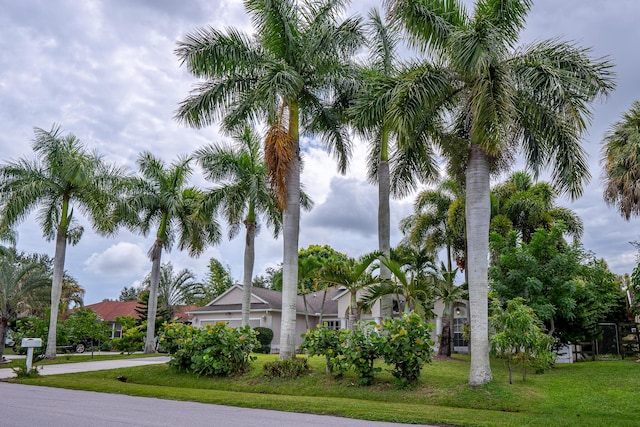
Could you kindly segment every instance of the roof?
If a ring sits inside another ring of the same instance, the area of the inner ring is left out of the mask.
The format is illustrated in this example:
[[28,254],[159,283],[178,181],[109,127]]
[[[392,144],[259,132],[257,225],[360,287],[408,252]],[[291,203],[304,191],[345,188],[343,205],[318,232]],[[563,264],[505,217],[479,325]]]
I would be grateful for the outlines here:
[[[304,297],[300,295],[297,296],[297,313],[305,313],[305,300],[306,298],[307,311],[310,315],[322,312],[325,314],[337,314],[338,302],[334,298],[341,290],[334,288],[330,288],[326,293],[323,307],[323,297],[326,291],[311,292]],[[251,310],[269,310],[282,311],[282,292],[265,288],[256,287],[254,286],[251,291],[254,297],[262,301],[261,303],[251,303]],[[217,303],[221,298],[219,297],[204,307],[198,308],[192,311],[194,313],[232,311],[241,311],[241,304],[221,304]],[[237,290],[242,291],[242,286],[235,285],[224,293],[226,294]]]
[[[137,319],[139,316],[135,309],[137,305],[137,301],[105,301],[85,306],[84,308],[93,310],[103,321],[115,321],[116,317],[130,316]],[[189,305],[185,306],[174,306],[174,316],[178,318],[181,321],[188,321],[191,317],[187,313],[197,308],[197,305]]]

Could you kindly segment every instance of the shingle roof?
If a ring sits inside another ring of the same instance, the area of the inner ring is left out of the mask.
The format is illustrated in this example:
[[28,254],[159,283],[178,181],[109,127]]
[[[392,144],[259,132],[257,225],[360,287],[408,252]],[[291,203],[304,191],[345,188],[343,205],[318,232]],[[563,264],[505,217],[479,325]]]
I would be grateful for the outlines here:
[[[130,316],[137,319],[139,316],[135,309],[137,305],[137,301],[104,301],[86,306],[84,308],[90,309],[96,313],[103,321],[115,321],[116,317]],[[175,317],[182,321],[190,320],[191,316],[186,313],[192,311],[198,307],[194,305],[189,305],[187,306],[175,306],[174,309]]]

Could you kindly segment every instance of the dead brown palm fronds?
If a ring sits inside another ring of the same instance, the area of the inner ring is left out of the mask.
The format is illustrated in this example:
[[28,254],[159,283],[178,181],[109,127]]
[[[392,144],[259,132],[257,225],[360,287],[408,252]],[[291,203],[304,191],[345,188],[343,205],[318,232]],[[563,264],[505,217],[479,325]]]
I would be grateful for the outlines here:
[[292,149],[293,145],[293,140],[287,128],[280,123],[276,123],[268,129],[265,141],[265,159],[267,166],[267,176],[271,189],[275,194],[277,203],[279,208],[284,211],[286,205],[287,195],[287,178],[289,169],[292,162],[294,154]]

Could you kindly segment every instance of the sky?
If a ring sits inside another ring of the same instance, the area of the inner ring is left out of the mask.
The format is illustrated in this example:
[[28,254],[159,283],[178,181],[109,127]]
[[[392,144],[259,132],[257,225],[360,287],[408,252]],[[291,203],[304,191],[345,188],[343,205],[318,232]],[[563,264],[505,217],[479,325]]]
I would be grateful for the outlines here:
[[[215,126],[195,131],[172,119],[178,104],[196,81],[179,62],[174,52],[178,38],[203,26],[221,29],[231,26],[250,33],[252,26],[240,0],[20,0],[0,0],[0,163],[34,156],[31,149],[34,126],[48,130],[57,122],[66,133],[72,133],[89,148],[101,152],[106,160],[135,172],[137,155],[146,149],[168,162],[210,143],[226,141]],[[592,124],[584,137],[592,178],[582,197],[574,202],[562,197],[559,203],[576,211],[586,224],[582,244],[600,258],[604,258],[616,274],[631,273],[637,262],[635,248],[628,242],[640,239],[636,218],[628,222],[603,201],[600,159],[601,141],[607,129],[640,97],[640,56],[635,53],[635,42],[640,39],[640,3],[636,0],[597,1],[591,0],[537,0],[533,6],[521,37],[522,45],[555,37],[591,49],[594,57],[607,57],[615,66],[618,87],[609,97],[594,103]],[[299,247],[327,244],[354,257],[377,248],[377,189],[366,180],[366,145],[357,142],[347,174],[338,175],[335,160],[324,153],[315,140],[304,141],[304,168],[302,182],[315,203],[314,210],[302,214]],[[152,236],[139,236],[122,229],[115,237],[99,237],[84,220],[85,233],[78,245],[67,248],[66,269],[86,290],[85,305],[118,297],[121,288],[139,283],[151,268],[146,254],[153,241]],[[171,261],[175,269],[190,268],[203,280],[211,256],[230,267],[234,279],[242,280],[243,234],[230,241],[225,237],[221,244],[207,249],[199,258],[192,258],[175,248],[163,257],[163,262]],[[17,248],[21,251],[53,254],[53,242],[46,242],[33,214],[19,226]],[[267,267],[276,267],[282,258],[282,240],[275,240],[265,228],[257,237],[255,274],[262,274]],[[412,211],[413,196],[391,202],[392,246],[402,238],[396,224]],[[347,13],[365,15],[371,7],[381,7],[381,1],[353,0]],[[196,169],[192,183],[205,188],[210,186]]]

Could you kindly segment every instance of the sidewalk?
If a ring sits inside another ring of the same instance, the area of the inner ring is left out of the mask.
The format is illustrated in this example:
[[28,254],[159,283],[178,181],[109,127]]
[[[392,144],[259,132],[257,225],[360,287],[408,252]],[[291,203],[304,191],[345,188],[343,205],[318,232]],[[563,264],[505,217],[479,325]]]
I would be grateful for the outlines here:
[[[47,365],[34,365],[39,367],[39,371],[40,375],[52,375],[93,371],[106,370],[127,367],[142,366],[146,365],[167,363],[170,357],[162,356],[151,357],[131,359],[113,360],[96,361]],[[0,369],[0,379],[14,378],[15,374],[11,368]]]

